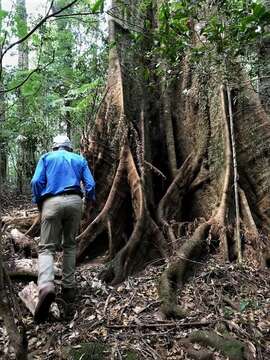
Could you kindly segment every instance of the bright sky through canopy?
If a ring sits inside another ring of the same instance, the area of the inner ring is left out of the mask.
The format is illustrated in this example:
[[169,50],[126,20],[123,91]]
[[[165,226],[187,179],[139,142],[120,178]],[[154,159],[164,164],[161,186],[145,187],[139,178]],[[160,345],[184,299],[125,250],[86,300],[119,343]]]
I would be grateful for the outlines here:
[[[45,12],[48,7],[50,3],[50,1],[46,0],[25,0],[28,17],[36,17],[40,14],[44,16]],[[4,66],[8,65],[12,66],[16,66],[18,61],[17,55],[17,51],[13,49],[13,50],[5,55],[3,59],[3,64]],[[10,11],[12,8],[14,11],[16,4],[16,0],[2,0],[2,9],[5,10]]]
[[[29,15],[40,13],[43,13],[45,8],[48,3],[48,1],[46,0],[26,0],[26,4],[27,12]],[[2,0],[2,8],[5,10],[11,10],[12,7],[15,7],[16,1],[17,0]]]

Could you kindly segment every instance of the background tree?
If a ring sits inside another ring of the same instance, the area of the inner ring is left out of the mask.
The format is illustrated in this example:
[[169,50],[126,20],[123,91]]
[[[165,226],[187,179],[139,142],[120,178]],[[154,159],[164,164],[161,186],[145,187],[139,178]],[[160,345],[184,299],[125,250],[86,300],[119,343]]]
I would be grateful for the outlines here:
[[[16,170],[17,168],[17,190],[19,193],[23,193],[24,184],[29,182],[33,169],[35,165],[35,140],[31,138],[27,133],[21,133],[17,138],[17,144],[18,152]],[[28,29],[27,24],[27,14],[26,9],[25,0],[17,0],[16,7],[16,18],[18,30],[18,34],[19,38],[24,37],[27,33]],[[21,74],[27,73],[29,69],[29,53],[28,42],[26,41],[19,44],[18,49],[18,69]],[[29,116],[27,108],[27,101],[24,97],[20,88],[17,91],[17,114],[18,118],[27,121]]]
[[[4,129],[5,113],[5,98],[4,93],[0,93],[0,146],[0,192],[1,194],[3,184],[5,183],[7,174],[7,147]],[[2,18],[0,18],[0,29],[2,32]],[[0,91],[3,90],[3,85],[1,80],[0,85]],[[0,3],[0,11],[2,11],[1,1]],[[2,45],[0,48],[0,52],[2,53]]]
[[[6,134],[6,144],[9,154],[8,158],[9,180],[13,184],[17,176],[17,169],[21,175],[18,188],[22,187],[22,181],[29,190],[29,181],[31,177],[36,163],[35,159],[43,152],[50,150],[51,140],[55,133],[67,131],[66,121],[68,117],[69,128],[73,128],[72,139],[77,150],[79,149],[80,137],[86,130],[86,121],[95,114],[104,90],[104,78],[106,74],[107,52],[105,37],[99,25],[104,21],[103,16],[98,17],[99,7],[91,6],[85,0],[62,12],[60,10],[72,3],[67,1],[56,2],[56,8],[51,8],[48,16],[54,12],[58,13],[52,20],[42,23],[27,41],[27,49],[32,53],[29,62],[29,69],[16,67],[5,67],[2,78],[6,99],[6,119],[2,134]],[[14,9],[5,13],[4,19],[7,31],[2,33],[5,38],[6,49],[14,39],[14,34],[17,38],[24,37],[27,30],[25,20],[22,21],[20,13]],[[37,19],[33,16],[28,18],[28,29],[36,26]],[[25,41],[18,50],[22,52]],[[22,108],[26,109],[25,115],[21,113]],[[19,171],[23,165],[25,170]],[[13,27],[7,25],[13,23]]]
[[[70,120],[74,126],[73,136],[77,147],[81,136],[86,133],[91,125],[89,120],[86,130],[86,114],[88,120],[94,119],[103,91],[104,77],[106,73],[106,54],[107,50],[103,35],[101,36],[99,20],[96,14],[100,8],[100,4],[89,6],[89,2],[81,1],[79,6],[73,6],[74,13],[71,22],[81,22],[80,27],[71,26],[71,40],[74,35],[74,43],[66,43],[62,37],[62,43],[58,41],[58,27],[53,23],[45,23],[48,19],[53,18],[58,21],[57,16],[69,17],[70,13],[64,10],[78,1],[63,2],[53,16],[51,5],[46,16],[41,19],[30,19],[27,28],[26,19],[25,0],[18,0],[16,11],[12,10],[8,12],[0,10],[0,22],[4,19],[5,27],[0,26],[1,33],[0,102],[1,117],[0,128],[0,185],[5,179],[4,163],[2,159],[7,159],[9,166],[9,182],[14,186],[18,177],[18,189],[25,194],[25,186],[32,175],[35,164],[32,160],[43,152],[50,149],[52,135],[60,130],[65,132],[66,128],[62,123],[63,114],[66,110],[67,104],[61,98],[69,98]],[[0,221],[0,314],[10,339],[10,343],[14,350],[16,359],[22,360],[27,358],[28,354],[26,333],[22,321],[22,315],[19,310],[19,305],[13,293],[12,285],[3,264],[1,243],[2,221]],[[67,78],[66,68],[61,67],[63,51],[67,47],[75,47],[75,39],[77,47],[68,70],[70,75],[68,79],[68,90],[63,94],[60,83]],[[19,65],[15,68],[3,66],[3,55],[18,44]],[[2,199],[3,193],[0,188],[0,215],[2,215]],[[98,43],[91,46],[85,47],[94,39],[98,39]],[[11,189],[10,184],[5,183],[5,194]],[[87,105],[91,105],[90,112]],[[29,50],[32,56],[28,57]],[[85,69],[89,70],[86,75]]]

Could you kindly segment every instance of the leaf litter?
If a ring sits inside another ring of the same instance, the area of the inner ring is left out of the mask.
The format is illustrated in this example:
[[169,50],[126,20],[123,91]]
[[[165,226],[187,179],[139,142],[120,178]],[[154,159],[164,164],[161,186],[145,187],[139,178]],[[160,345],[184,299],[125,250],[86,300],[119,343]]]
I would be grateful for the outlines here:
[[[51,315],[46,323],[39,325],[35,324],[31,314],[22,304],[23,320],[26,327],[29,346],[30,359],[52,360],[57,359],[72,359],[68,351],[71,346],[75,349],[81,348],[81,344],[98,342],[107,346],[100,359],[128,359],[127,350],[131,350],[137,355],[129,359],[193,359],[205,353],[205,358],[218,360],[227,358],[213,348],[207,348],[197,343],[191,345],[188,339],[195,330],[209,330],[221,335],[225,332],[245,343],[251,355],[250,359],[270,360],[270,309],[269,286],[269,270],[258,269],[251,263],[244,265],[240,268],[234,263],[221,263],[219,256],[213,256],[203,267],[196,270],[179,294],[179,303],[189,315],[183,320],[165,319],[159,310],[160,303],[157,289],[160,276],[168,264],[156,266],[149,264],[144,271],[129,278],[117,286],[110,286],[100,281],[98,275],[103,268],[102,258],[78,266],[76,271],[77,289],[77,299],[68,318],[56,318]],[[14,359],[6,331],[0,318],[0,359]],[[14,280],[13,284],[17,294],[30,281]],[[60,292],[60,282],[57,280],[57,287]]]

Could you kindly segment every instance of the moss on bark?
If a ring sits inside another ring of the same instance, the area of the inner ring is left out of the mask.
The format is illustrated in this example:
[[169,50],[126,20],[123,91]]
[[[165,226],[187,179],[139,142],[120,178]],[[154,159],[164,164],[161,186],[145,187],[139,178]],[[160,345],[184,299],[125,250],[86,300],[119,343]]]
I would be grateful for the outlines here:
[[231,360],[243,360],[247,359],[246,356],[246,348],[245,344],[241,341],[234,338],[224,337],[219,335],[213,331],[195,331],[190,337],[191,342],[200,344],[205,346],[209,346],[213,347]]

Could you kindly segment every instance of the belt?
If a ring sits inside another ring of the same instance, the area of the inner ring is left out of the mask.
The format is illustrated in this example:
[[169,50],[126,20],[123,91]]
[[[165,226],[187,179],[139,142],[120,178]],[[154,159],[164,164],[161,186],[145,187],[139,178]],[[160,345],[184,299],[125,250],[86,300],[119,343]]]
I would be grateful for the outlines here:
[[42,202],[47,199],[53,197],[63,195],[77,195],[81,197],[82,199],[83,195],[82,192],[78,190],[66,190],[68,191],[64,191],[60,193],[54,194],[47,194],[43,196],[41,202]]
[[67,190],[69,191],[65,191],[60,193],[54,196],[61,195],[78,195],[82,198],[83,197],[81,191],[77,190],[79,191],[73,190]]

